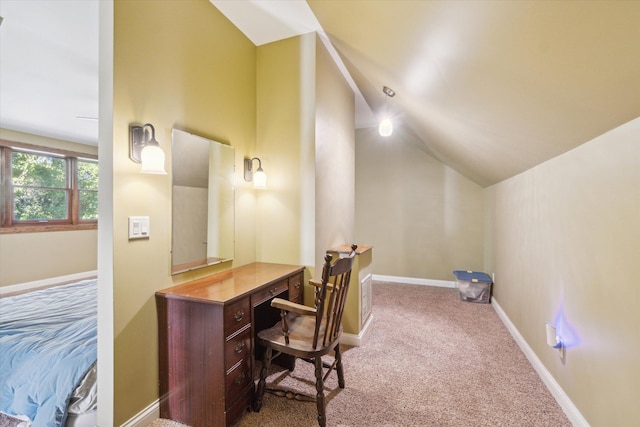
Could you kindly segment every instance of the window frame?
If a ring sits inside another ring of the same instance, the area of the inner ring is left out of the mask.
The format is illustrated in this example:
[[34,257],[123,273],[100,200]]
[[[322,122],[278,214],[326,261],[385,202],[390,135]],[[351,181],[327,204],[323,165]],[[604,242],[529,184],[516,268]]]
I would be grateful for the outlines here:
[[[0,189],[0,234],[40,232],[71,230],[86,230],[97,229],[98,219],[80,219],[78,177],[78,161],[98,161],[98,156],[91,154],[10,141],[0,139],[0,178],[1,182]],[[12,178],[12,155],[13,151],[32,153],[61,158],[65,160],[65,167],[67,171],[66,187],[68,203],[66,219],[46,220],[32,220],[13,222],[13,208],[14,204]]]

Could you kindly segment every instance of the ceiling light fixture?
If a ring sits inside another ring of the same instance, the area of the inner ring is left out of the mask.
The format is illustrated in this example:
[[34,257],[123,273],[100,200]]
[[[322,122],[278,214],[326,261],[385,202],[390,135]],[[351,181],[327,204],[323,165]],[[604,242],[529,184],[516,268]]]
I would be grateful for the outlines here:
[[386,86],[383,86],[383,92],[385,95],[385,111],[383,115],[382,119],[379,124],[379,134],[385,137],[390,136],[393,132],[393,125],[388,111],[387,104],[387,97],[394,97],[396,92]]

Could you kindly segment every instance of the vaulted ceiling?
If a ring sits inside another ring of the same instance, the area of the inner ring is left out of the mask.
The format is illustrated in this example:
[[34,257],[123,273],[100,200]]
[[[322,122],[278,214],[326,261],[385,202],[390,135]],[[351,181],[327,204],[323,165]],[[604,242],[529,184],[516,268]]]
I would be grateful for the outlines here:
[[483,186],[501,181],[571,149],[640,115],[640,1],[434,1],[352,0],[346,1],[308,0],[310,7],[339,53],[363,95],[374,111],[383,109],[383,84],[398,92],[388,103],[396,114],[398,126],[410,128],[434,156]]
[[[348,74],[348,78],[357,95],[358,127],[376,125],[375,116],[386,108],[392,112],[397,133],[411,134],[424,145],[424,150],[484,187],[490,185],[544,162],[640,115],[640,1],[556,0],[485,1],[374,0],[211,0],[212,4],[226,14],[256,45],[316,30],[329,40],[331,49]],[[0,15],[5,18],[0,28],[0,120],[2,127],[10,120],[25,128],[45,109],[37,97],[48,93],[48,88],[20,83],[23,97],[12,95],[14,86],[7,78],[40,74],[39,79],[65,90],[65,98],[53,92],[48,97],[50,112],[70,111],[64,118],[53,116],[52,129],[64,122],[67,129],[84,135],[71,135],[70,140],[84,141],[89,134],[97,142],[96,122],[97,106],[97,2],[0,0]],[[43,41],[46,51],[18,51],[11,45],[18,23],[23,35]],[[43,60],[70,55],[73,79]],[[394,88],[396,96],[385,100],[382,86]],[[28,67],[26,73],[14,72],[19,64]],[[18,6],[33,6],[21,15]],[[91,37],[71,32],[77,27]],[[25,105],[26,94],[36,97]],[[82,16],[78,5],[88,5]],[[40,17],[40,23],[24,21]],[[95,73],[95,81],[86,76]]]
[[[640,115],[640,1],[532,1],[324,0],[307,0],[308,4],[373,113],[377,114],[387,108],[393,112],[395,126],[415,135],[430,154],[481,185],[487,186],[519,173],[571,149]],[[237,10],[228,16],[258,45],[263,34],[253,33],[269,12],[278,17],[280,28],[296,30],[289,22],[297,23],[302,30],[313,27],[297,9],[285,8],[275,13],[284,4],[305,2],[259,1],[234,2],[211,0],[225,13],[231,2],[255,20],[249,24]],[[396,96],[386,100],[381,88],[386,85],[395,90]]]

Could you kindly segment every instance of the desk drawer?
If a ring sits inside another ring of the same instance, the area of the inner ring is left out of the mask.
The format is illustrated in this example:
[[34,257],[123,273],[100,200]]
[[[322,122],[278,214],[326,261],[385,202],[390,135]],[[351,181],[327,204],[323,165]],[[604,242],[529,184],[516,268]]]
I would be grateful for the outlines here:
[[244,358],[251,358],[251,345],[252,329],[250,325],[246,325],[246,326],[230,337],[227,338],[225,344],[225,370],[229,370],[239,361]]
[[250,356],[240,361],[227,372],[225,381],[226,395],[227,396],[226,403],[227,409],[236,401],[237,397],[241,395],[243,390],[249,384],[253,381],[253,377],[250,371]]
[[249,409],[253,400],[253,385],[250,385],[247,389],[241,392],[241,396],[239,396],[237,401],[228,405],[225,411],[226,426],[233,426]]
[[254,307],[288,290],[288,280],[284,280],[268,286],[252,295],[252,303]]
[[303,302],[303,273],[301,273],[296,275],[292,276],[288,279],[289,295],[289,299],[290,301],[302,304]]
[[244,326],[250,323],[251,314],[250,301],[249,296],[236,302],[224,307],[224,326],[225,338],[231,335],[236,331],[240,329]]

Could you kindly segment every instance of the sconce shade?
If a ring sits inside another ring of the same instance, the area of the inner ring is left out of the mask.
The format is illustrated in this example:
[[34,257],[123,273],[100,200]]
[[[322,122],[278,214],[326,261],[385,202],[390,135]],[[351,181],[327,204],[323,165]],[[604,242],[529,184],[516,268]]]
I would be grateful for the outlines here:
[[[251,159],[245,158],[244,161],[244,177],[245,181],[249,182],[253,182],[253,187],[256,189],[266,189],[266,175],[262,168],[260,158],[255,157]],[[258,160],[258,167],[254,174],[252,167],[253,160]]]
[[385,118],[380,122],[379,127],[379,134],[384,137],[390,136],[392,134],[393,130],[393,126],[391,121],[389,118]]
[[163,151],[160,147],[158,142],[155,138],[155,128],[148,123],[142,126],[130,125],[130,149],[129,156],[131,160],[137,163],[141,163],[140,173],[161,174],[166,174],[164,167],[165,156]]
[[148,145],[141,151],[141,166],[140,173],[159,174],[165,174],[167,173],[164,168],[165,156],[163,150],[159,146],[155,145]]
[[266,175],[260,166],[256,171],[253,176],[253,186],[254,188],[265,189],[266,187]]

